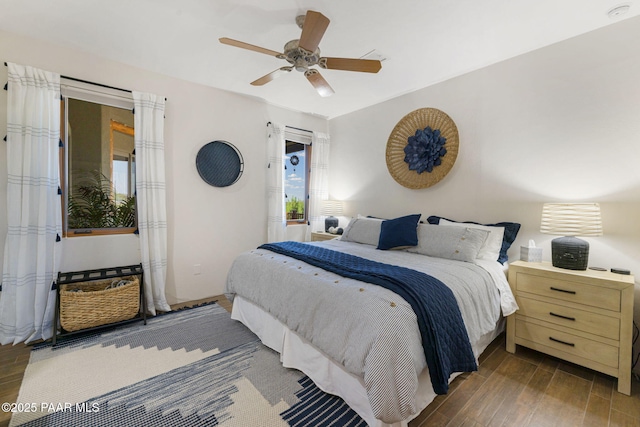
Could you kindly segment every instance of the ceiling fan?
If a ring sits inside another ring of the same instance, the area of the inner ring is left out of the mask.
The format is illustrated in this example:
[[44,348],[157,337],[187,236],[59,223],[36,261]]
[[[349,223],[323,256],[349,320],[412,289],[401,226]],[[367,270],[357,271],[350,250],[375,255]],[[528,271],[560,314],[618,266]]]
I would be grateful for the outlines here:
[[317,64],[320,68],[327,69],[377,73],[381,68],[381,62],[377,60],[327,57],[321,57],[318,46],[329,24],[330,20],[319,12],[307,11],[306,15],[296,16],[296,23],[303,30],[299,39],[292,40],[285,44],[283,53],[282,53],[225,37],[218,39],[221,43],[258,52],[286,60],[292,65],[282,67],[252,82],[253,86],[261,86],[284,74],[288,73],[294,69],[303,73],[321,96],[329,96],[335,92],[317,69],[311,67]]

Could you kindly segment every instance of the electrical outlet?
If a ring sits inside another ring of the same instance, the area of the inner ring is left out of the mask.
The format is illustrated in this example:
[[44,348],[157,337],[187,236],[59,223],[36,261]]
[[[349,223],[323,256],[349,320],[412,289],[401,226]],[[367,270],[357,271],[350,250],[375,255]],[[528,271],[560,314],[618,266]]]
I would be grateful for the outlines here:
[[201,264],[194,264],[193,267],[193,274],[196,275],[200,275],[201,273]]

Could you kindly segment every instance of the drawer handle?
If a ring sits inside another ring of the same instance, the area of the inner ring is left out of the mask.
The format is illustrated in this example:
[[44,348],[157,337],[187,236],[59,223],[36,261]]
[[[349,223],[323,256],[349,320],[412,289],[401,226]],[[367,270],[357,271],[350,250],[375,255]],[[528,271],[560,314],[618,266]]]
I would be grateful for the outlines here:
[[551,312],[549,312],[550,315],[556,317],[568,320],[574,321],[577,320],[573,317],[566,316],[558,314]]
[[549,337],[550,340],[558,343],[573,347],[575,347],[575,344],[556,339],[552,337]]
[[558,288],[552,287],[549,288],[553,291],[554,291],[566,293],[575,295],[576,293],[575,291],[571,291]]

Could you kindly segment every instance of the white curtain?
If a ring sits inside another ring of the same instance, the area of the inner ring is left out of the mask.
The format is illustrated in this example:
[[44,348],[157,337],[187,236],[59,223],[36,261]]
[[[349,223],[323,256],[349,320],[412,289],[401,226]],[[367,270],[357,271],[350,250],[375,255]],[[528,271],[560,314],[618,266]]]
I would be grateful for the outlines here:
[[324,230],[324,218],[321,214],[323,201],[328,199],[328,176],[330,145],[330,135],[318,132],[313,132],[309,190],[309,225],[306,232],[306,240],[309,241],[313,231]]
[[133,91],[134,105],[135,148],[136,158],[136,191],[141,257],[144,274],[144,286],[147,303],[147,310],[152,314],[156,315],[156,310],[167,311],[171,310],[166,300],[165,293],[167,262],[167,236],[164,151],[164,113],[165,101],[163,97]]
[[7,213],[8,231],[5,243],[2,284],[0,296],[0,343],[4,344],[52,338],[55,301],[55,292],[52,287],[60,266],[62,224],[59,163],[60,117],[60,75],[31,67],[8,63],[7,148],[8,183],[7,188]]
[[279,124],[271,123],[267,128],[267,155],[268,159],[267,174],[267,242],[277,242],[286,240],[286,227],[284,180],[285,173],[284,166],[285,144],[285,126]]

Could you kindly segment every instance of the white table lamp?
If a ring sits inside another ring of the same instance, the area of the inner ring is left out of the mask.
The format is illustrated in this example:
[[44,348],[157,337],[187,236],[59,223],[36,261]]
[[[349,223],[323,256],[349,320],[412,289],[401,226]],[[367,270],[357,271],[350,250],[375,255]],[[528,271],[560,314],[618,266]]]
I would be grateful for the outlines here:
[[552,254],[552,264],[556,267],[575,270],[586,270],[588,265],[589,243],[574,236],[599,236],[603,234],[601,216],[599,204],[595,203],[545,203],[543,207],[540,231],[544,233],[565,236],[551,240]]

